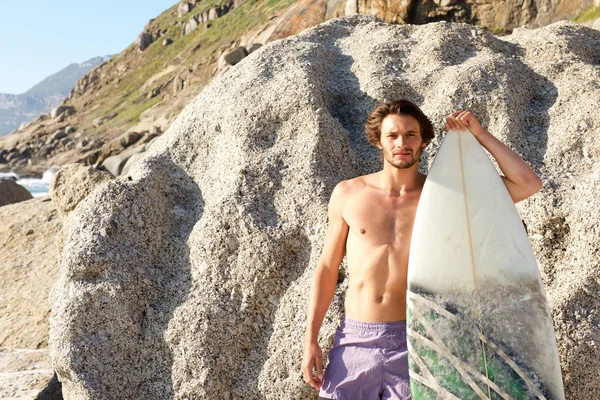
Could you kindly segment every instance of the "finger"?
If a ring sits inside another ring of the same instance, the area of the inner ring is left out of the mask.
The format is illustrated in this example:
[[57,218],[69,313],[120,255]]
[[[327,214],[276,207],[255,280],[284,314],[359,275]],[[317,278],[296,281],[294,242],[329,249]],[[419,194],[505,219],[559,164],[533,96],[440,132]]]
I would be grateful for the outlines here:
[[453,117],[456,117],[458,115],[463,111],[461,110],[457,111],[456,111],[450,115]]
[[454,129],[455,129],[455,125],[451,117],[447,117],[446,120],[446,125],[447,125],[449,130]]
[[317,383],[312,375],[305,375],[304,378],[305,378],[305,382],[312,387],[318,390],[319,388],[317,384]]
[[455,118],[454,120],[457,126],[457,129],[460,130],[464,130],[465,128],[464,124],[458,119]]
[[306,383],[314,388],[315,388],[316,384],[313,381],[313,377],[311,373],[309,373],[309,369],[307,366],[303,366],[302,369],[303,376],[305,383]]
[[459,114],[457,118],[463,123],[465,123],[465,124],[469,122],[471,118],[470,112],[466,111],[464,111]]
[[315,389],[320,390],[320,389],[323,385],[323,381],[318,379],[319,378],[315,378],[315,381],[316,385]]
[[323,379],[323,363],[321,357],[317,356],[316,359],[316,370],[317,376],[319,380]]
[[455,117],[451,117],[450,120],[452,125],[454,129],[458,129],[458,122]]

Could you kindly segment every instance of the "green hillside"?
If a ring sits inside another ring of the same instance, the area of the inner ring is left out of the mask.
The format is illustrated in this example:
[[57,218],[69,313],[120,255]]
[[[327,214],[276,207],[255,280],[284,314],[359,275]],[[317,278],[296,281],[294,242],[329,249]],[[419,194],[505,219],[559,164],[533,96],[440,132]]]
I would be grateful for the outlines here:
[[[263,24],[279,11],[291,5],[294,0],[249,0],[221,17],[209,22],[210,28],[206,27],[207,23],[202,24],[192,33],[182,36],[183,26],[191,17],[227,3],[225,0],[208,0],[198,4],[190,13],[178,18],[176,5],[167,10],[150,23],[150,31],[168,31],[165,35],[156,40],[139,55],[137,43],[132,44],[124,51],[109,61],[110,64],[134,63],[136,67],[120,77],[119,85],[105,91],[104,96],[99,95],[93,111],[98,117],[116,114],[106,125],[106,127],[118,127],[122,129],[134,125],[143,111],[156,104],[163,98],[162,94],[149,98],[146,92],[140,90],[149,79],[171,65],[175,67],[192,66],[201,60],[209,58],[219,47],[227,45],[238,38],[247,30]],[[152,87],[160,87],[168,84],[174,77],[175,72],[166,74],[154,82]],[[164,39],[172,39],[172,44],[165,46],[161,45]]]

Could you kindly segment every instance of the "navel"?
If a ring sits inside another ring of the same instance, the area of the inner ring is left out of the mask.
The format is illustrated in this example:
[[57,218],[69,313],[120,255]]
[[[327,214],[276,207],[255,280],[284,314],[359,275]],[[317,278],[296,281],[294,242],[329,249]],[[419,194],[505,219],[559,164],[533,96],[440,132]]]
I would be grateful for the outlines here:
[[379,296],[377,299],[378,304],[379,303],[382,303],[384,299],[384,298],[383,296]]
[[365,234],[366,232],[366,231],[363,227],[360,231],[361,234]]

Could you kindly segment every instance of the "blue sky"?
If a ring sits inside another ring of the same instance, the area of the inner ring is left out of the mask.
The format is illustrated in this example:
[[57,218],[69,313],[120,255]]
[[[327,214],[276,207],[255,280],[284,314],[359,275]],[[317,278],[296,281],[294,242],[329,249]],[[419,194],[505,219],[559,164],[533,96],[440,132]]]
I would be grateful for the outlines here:
[[32,0],[23,2],[12,0],[0,0],[0,89],[0,93],[21,94],[45,78],[74,62],[79,63],[94,57],[119,53],[135,40],[149,19],[157,17],[160,13],[178,2],[174,0],[110,0],[90,1],[58,0]]

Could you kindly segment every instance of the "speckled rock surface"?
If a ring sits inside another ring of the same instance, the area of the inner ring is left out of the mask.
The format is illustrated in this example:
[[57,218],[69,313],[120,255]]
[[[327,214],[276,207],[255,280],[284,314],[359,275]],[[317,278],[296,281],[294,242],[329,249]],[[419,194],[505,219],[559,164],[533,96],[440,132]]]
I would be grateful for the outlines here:
[[[554,318],[568,398],[593,398],[600,388],[600,343],[599,221],[600,147],[597,102],[600,97],[600,32],[570,23],[559,23],[537,30],[520,29],[510,36],[497,38],[476,27],[461,24],[439,23],[422,26],[388,25],[371,17],[361,15],[333,20],[258,49],[211,83],[180,115],[171,127],[129,171],[130,178],[119,178],[90,193],[72,213],[59,276],[52,295],[51,337],[52,362],[63,385],[63,392],[69,399],[315,399],[317,394],[303,383],[300,369],[306,305],[313,271],[321,252],[326,224],[326,205],[336,182],[381,168],[379,152],[369,147],[362,131],[368,112],[379,101],[406,97],[421,105],[440,131],[446,114],[464,107],[473,111],[488,129],[528,160],[545,182],[542,192],[517,205],[529,229],[542,272]],[[341,314],[341,294],[347,282],[343,272],[337,294],[322,328],[321,345],[328,349]],[[426,172],[440,143],[439,135],[424,153],[421,168]]]
[[59,253],[54,240],[60,233],[62,228],[62,221],[54,205],[48,196],[42,197],[0,207],[0,348],[19,349],[33,349],[46,348],[48,344],[48,337],[50,306],[48,299],[50,290],[59,273]]
[[90,166],[84,166],[80,164],[73,163],[64,165],[54,174],[50,183],[50,194],[55,205],[62,216],[67,216],[77,205],[86,196],[98,185],[108,181],[113,178],[109,173],[97,170]]
[[49,385],[52,380],[54,373],[49,362],[48,349],[12,349],[0,348],[0,399],[7,400],[42,400],[57,399],[63,397],[44,397],[40,395]]

